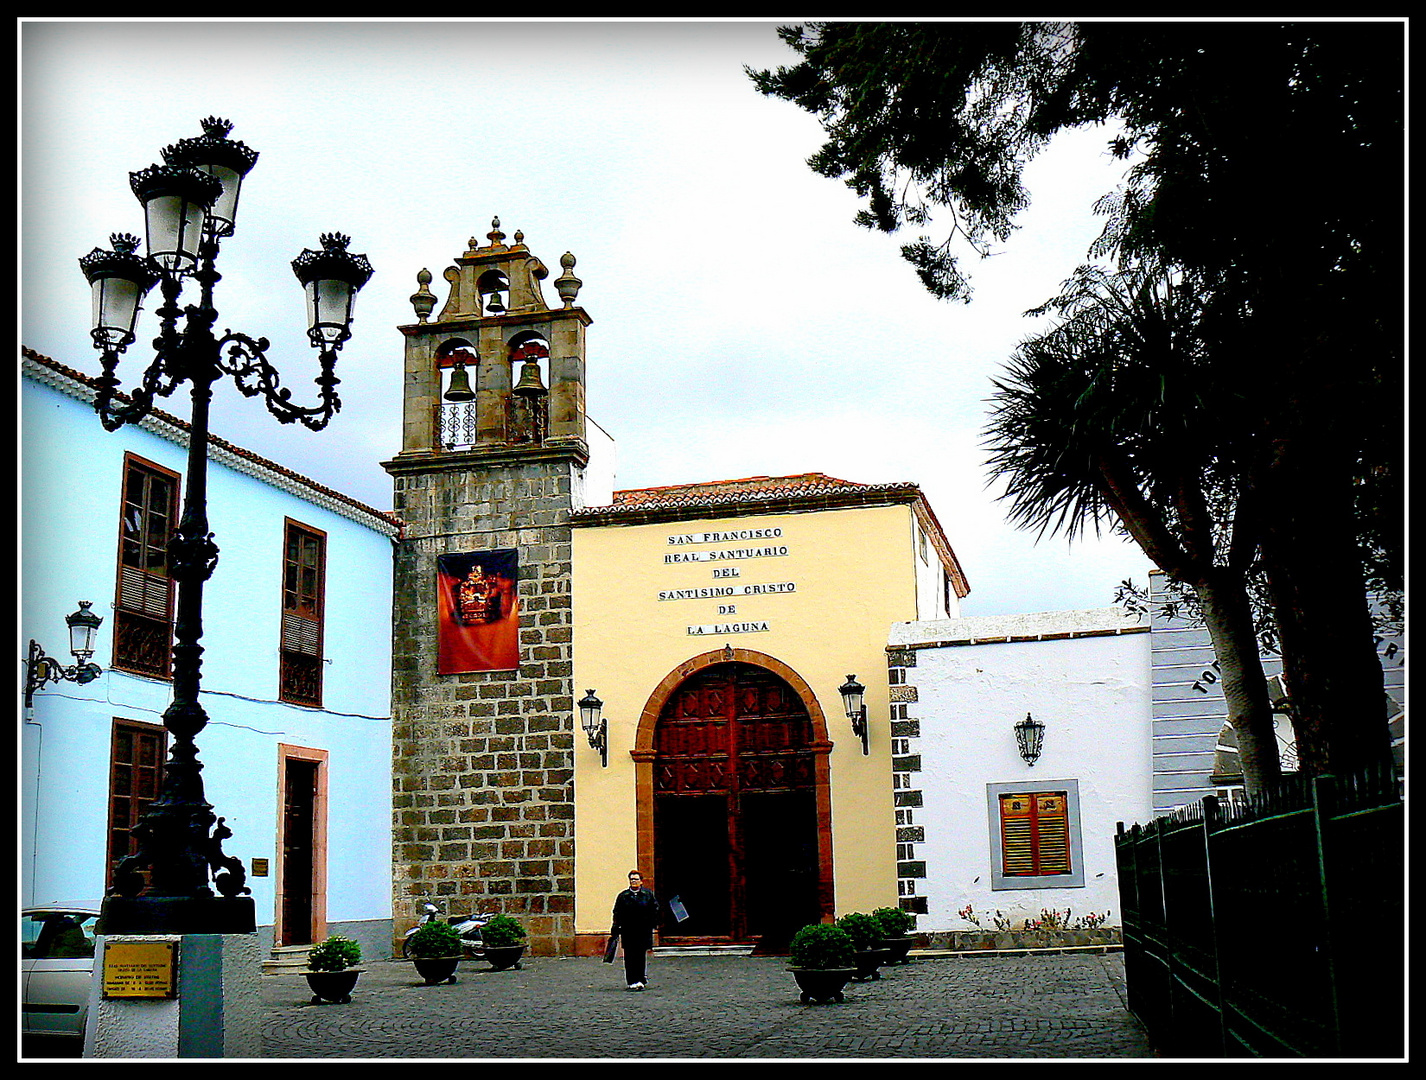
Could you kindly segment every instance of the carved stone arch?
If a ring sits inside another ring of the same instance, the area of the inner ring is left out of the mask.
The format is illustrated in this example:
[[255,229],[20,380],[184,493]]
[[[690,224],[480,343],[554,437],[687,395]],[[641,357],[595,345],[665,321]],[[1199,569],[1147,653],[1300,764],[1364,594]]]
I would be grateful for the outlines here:
[[472,358],[464,362],[473,363],[478,359],[477,348],[474,342],[465,337],[453,336],[442,341],[435,351],[435,356],[440,366],[446,366],[453,362],[452,355],[460,350],[469,352]]
[[657,856],[655,763],[657,758],[656,735],[661,715],[674,694],[689,680],[718,665],[738,663],[754,666],[777,677],[793,692],[805,708],[813,736],[804,748],[812,757],[817,857],[816,901],[822,921],[833,918],[835,898],[831,832],[830,755],[833,746],[821,706],[807,681],[794,669],[771,655],[748,649],[735,649],[730,646],[691,657],[668,674],[649,696],[640,716],[631,755],[635,768],[637,828],[637,863],[656,892],[660,888],[656,879]]
[[795,670],[771,655],[748,649],[727,647],[698,655],[684,662],[668,674],[651,694],[640,716],[633,753],[652,749],[655,730],[662,707],[674,690],[691,675],[716,664],[732,662],[742,662],[765,668],[782,678],[799,696],[806,706],[817,735],[813,749],[829,755],[833,745],[820,704],[810,686]]

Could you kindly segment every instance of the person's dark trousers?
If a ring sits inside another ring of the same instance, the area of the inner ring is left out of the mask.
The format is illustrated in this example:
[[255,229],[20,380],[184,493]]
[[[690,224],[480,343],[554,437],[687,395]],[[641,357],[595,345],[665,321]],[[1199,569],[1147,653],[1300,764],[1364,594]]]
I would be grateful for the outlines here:
[[624,950],[624,963],[626,974],[626,984],[631,985],[646,983],[646,950],[640,949],[631,949],[626,946]]

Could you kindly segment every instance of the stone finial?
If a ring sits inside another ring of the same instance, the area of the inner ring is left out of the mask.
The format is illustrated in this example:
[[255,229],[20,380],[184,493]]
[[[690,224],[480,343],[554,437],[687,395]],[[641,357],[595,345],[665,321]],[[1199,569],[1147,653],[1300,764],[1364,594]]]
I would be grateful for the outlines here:
[[505,235],[500,229],[500,222],[498,216],[492,218],[492,230],[486,234],[490,242],[491,247],[503,246],[503,242]]
[[428,287],[433,277],[428,269],[423,268],[417,275],[419,290],[409,298],[417,316],[419,322],[423,323],[427,321],[437,299]]
[[582,280],[573,274],[573,269],[577,260],[571,253],[567,252],[559,259],[564,272],[554,282],[556,289],[564,304],[564,308],[571,308],[582,285]]

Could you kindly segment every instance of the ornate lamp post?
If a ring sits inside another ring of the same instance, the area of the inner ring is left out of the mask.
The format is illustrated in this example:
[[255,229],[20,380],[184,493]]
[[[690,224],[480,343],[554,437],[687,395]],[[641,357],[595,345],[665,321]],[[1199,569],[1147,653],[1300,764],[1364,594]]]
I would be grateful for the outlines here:
[[[309,340],[319,350],[318,405],[296,406],[266,358],[269,341],[229,331],[216,338],[213,293],[220,240],[234,232],[240,184],[259,156],[243,144],[227,138],[231,123],[208,117],[202,136],[183,140],[163,150],[164,163],[130,175],[132,191],[146,209],[147,257],[138,255],[139,239],[123,233],[111,236],[112,251],[94,250],[79,263],[93,290],[93,342],[103,355],[95,406],[104,427],[111,432],[150,413],[155,396],[168,396],[186,381],[191,385],[192,410],[184,508],[176,533],[168,542],[171,573],[177,584],[172,701],[162,717],[173,741],[160,795],[133,831],[139,850],[119,863],[102,909],[100,933],[245,933],[254,930],[254,912],[241,861],[222,853],[222,840],[232,835],[205,800],[195,738],[209,719],[199,702],[203,583],[211,576],[219,554],[206,515],[208,420],[214,382],[229,374],[246,397],[261,395],[276,419],[320,431],[340,408],[334,371],[337,352],[348,338],[354,297],[373,272],[365,256],[347,253],[347,236],[324,234],[321,251],[306,250],[291,264],[307,295]],[[120,355],[133,343],[140,302],[155,283],[162,294],[154,357],[131,392],[121,394],[115,372]],[[178,300],[188,278],[199,286],[198,303],[180,309]]]

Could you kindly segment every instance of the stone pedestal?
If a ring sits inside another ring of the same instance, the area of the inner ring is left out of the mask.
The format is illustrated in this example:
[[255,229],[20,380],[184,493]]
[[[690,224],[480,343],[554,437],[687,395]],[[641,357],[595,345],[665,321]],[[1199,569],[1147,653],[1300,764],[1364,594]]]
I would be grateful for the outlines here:
[[[261,954],[256,933],[237,935],[109,935],[96,938],[95,967],[90,993],[83,1054],[87,1058],[257,1058],[261,1051]],[[103,997],[105,944],[109,942],[174,942],[177,947],[177,996],[172,999]]]

